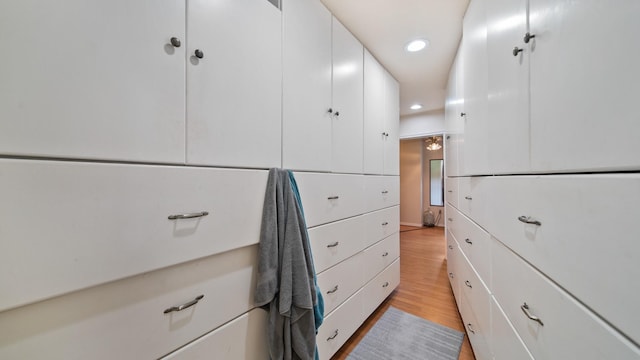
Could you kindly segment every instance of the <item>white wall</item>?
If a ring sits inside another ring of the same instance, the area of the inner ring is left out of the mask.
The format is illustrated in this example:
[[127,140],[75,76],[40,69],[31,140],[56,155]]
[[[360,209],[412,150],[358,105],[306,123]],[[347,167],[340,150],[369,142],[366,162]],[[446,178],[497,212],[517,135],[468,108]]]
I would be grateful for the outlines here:
[[437,110],[404,116],[400,117],[399,134],[400,139],[408,139],[422,137],[430,135],[441,134],[445,133],[444,122],[444,110]]
[[421,138],[416,140],[406,140],[400,141],[400,223],[403,225],[418,226],[422,226],[422,151],[421,149],[423,141]]

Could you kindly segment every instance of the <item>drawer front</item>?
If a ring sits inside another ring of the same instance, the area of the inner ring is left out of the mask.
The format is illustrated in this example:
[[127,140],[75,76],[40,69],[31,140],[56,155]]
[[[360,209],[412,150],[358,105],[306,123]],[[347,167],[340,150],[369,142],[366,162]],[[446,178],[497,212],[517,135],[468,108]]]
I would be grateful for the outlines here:
[[362,304],[364,295],[363,290],[360,290],[326,317],[322,325],[319,329],[316,338],[319,356],[323,360],[329,360],[334,353],[341,347],[358,328],[362,323],[366,317],[363,316],[362,309]]
[[364,261],[363,272],[364,280],[368,281],[375,277],[380,272],[397,259],[400,255],[399,233],[395,233],[374,245],[368,248],[364,252]]
[[482,280],[491,288],[490,279],[491,281],[491,238],[489,234],[464,215],[457,216],[459,231],[459,246]]
[[318,285],[322,291],[324,302],[324,307],[325,315],[329,313],[351,296],[359,289],[363,286],[364,282],[361,269],[364,265],[363,260],[364,254],[360,253],[344,261],[317,275]]
[[[144,359],[159,358],[244,313],[252,308],[256,273],[255,268],[258,246],[255,245],[114,282],[0,313],[0,358],[5,359]],[[199,302],[181,311],[163,312],[172,307],[190,303],[201,295],[205,295]]]
[[461,251],[458,246],[457,242],[453,236],[450,231],[447,230],[447,270],[449,279],[456,302],[460,308],[459,282],[460,274],[459,272]]
[[397,259],[382,272],[378,274],[375,278],[365,285],[364,289],[363,310],[365,318],[369,316],[391,293],[400,283],[400,259]]
[[463,235],[462,233],[461,220],[457,218],[464,216],[458,211],[458,210],[449,204],[445,204],[445,212],[446,220],[445,227],[454,235],[456,239],[461,239]]
[[[640,325],[631,314],[635,313],[636,304],[640,303],[640,294],[634,286],[640,276],[640,267],[634,254],[640,253],[640,229],[638,225],[638,212],[634,210],[640,202],[640,174],[619,174],[615,175],[572,175],[509,177],[497,177],[491,180],[492,203],[489,211],[493,217],[487,228],[489,232],[561,286],[636,342],[640,342]],[[522,215],[524,221],[539,221],[541,225],[528,224],[518,220]],[[625,299],[617,302],[611,299]]]
[[398,205],[400,202],[400,185],[399,176],[384,176],[366,175],[364,180],[365,202],[365,209],[367,212],[376,210],[391,206]]
[[459,309],[469,340],[473,349],[474,355],[477,360],[490,360],[493,358],[490,347],[490,328],[481,326],[471,307],[473,304],[472,300],[469,300],[463,292],[462,299]]
[[458,209],[464,214],[483,227],[487,219],[491,215],[486,212],[488,203],[491,199],[487,198],[488,194],[485,189],[488,177],[458,177],[459,184]]
[[490,347],[494,356],[495,360],[511,360],[515,359],[522,360],[533,360],[533,358],[515,330],[500,307],[492,297],[491,302],[491,338]]
[[459,188],[458,190],[459,183],[458,178],[447,177],[445,180],[445,190],[446,190],[445,194],[446,202],[450,204],[454,207],[458,208],[459,200],[458,198],[459,194]]
[[311,228],[308,230],[316,272],[319,273],[361,251],[366,247],[364,239],[365,220],[364,216],[357,216],[355,217]]
[[221,359],[254,360],[269,360],[269,350],[267,340],[268,336],[267,332],[268,318],[267,311],[260,309],[254,309],[225,325],[224,325],[203,337],[193,342],[163,358],[163,360],[198,360]]
[[370,246],[379,241],[399,231],[399,206],[394,206],[392,207],[368,213],[364,215],[365,219],[365,245]]
[[307,226],[311,227],[354,216],[364,213],[364,197],[363,180],[364,176],[359,175],[326,174],[320,173],[295,173],[295,175],[301,195]]
[[490,332],[490,293],[473,268],[466,258],[461,254],[458,260],[459,266],[459,284],[461,291],[469,302],[469,306],[475,315],[476,323],[476,327],[479,327],[481,331],[487,334]]
[[[0,160],[0,227],[3,241],[0,247],[0,311],[58,295],[252,244],[258,243],[267,175],[267,171],[259,171],[43,161]],[[208,216],[170,221],[169,215],[203,212],[209,212]]]
[[[640,350],[549,280],[497,241],[494,241],[493,257],[494,267],[493,291],[496,299],[533,356],[537,359],[640,359]],[[530,319],[525,311],[533,317],[538,317],[540,322]]]

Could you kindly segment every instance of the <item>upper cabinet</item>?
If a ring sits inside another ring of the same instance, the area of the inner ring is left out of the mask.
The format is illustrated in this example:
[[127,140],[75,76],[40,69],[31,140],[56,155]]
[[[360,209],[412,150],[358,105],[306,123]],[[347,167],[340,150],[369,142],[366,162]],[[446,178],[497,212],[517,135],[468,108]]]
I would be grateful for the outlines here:
[[283,3],[284,29],[284,50],[283,167],[299,170],[328,171],[344,173],[362,173],[363,73],[363,46],[318,0],[293,0]]
[[43,2],[35,0],[0,1],[0,40],[4,47],[0,75],[0,154],[7,155],[178,163],[184,163],[185,129],[185,1],[125,0],[104,1],[94,0],[64,0],[56,2]]
[[640,48],[637,44],[637,36],[640,32],[640,23],[636,17],[640,12],[640,2],[628,0],[613,3],[594,0],[577,1],[563,0],[530,0],[529,19],[532,38],[528,44],[524,44],[522,33],[520,44],[530,52],[531,74],[531,155],[533,171],[571,171],[635,170],[640,169],[640,158],[638,154],[638,140],[640,136],[640,124],[637,112],[629,109],[629,105],[635,103],[640,92]]
[[445,104],[445,139],[444,154],[446,163],[445,170],[447,176],[458,176],[461,174],[460,170],[463,165],[463,156],[459,156],[464,150],[464,119],[462,114],[464,110],[464,100],[462,68],[463,58],[462,48],[459,48],[449,75],[447,90],[447,96]]
[[397,82],[378,62],[366,49],[364,55],[364,173],[369,174],[399,175],[399,136],[398,132],[399,122],[399,86]]
[[282,15],[279,9],[266,0],[188,0],[187,84],[187,164],[265,168],[281,166],[282,51]]

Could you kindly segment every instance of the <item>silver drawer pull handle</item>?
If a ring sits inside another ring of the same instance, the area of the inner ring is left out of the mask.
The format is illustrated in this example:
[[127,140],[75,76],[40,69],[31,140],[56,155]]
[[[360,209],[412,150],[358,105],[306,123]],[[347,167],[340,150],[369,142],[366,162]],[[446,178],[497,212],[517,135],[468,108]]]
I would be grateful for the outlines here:
[[384,222],[380,225],[385,226],[386,226],[390,223],[387,222]]
[[382,257],[385,257],[389,255],[389,253],[388,252],[384,252],[382,255]]
[[538,322],[541,326],[545,326],[544,325],[540,318],[531,314],[529,311],[529,307],[525,302],[522,306],[521,304],[521,308],[524,313],[529,319]]
[[453,250],[453,246],[452,245],[448,245],[448,248],[452,250]]
[[327,198],[329,200],[335,200],[339,199],[339,196],[332,196]]
[[465,196],[465,199],[468,200],[472,200],[472,197],[468,196]]
[[449,194],[450,193],[454,192],[452,190],[448,190]]
[[190,307],[196,304],[202,299],[204,298],[204,295],[200,295],[195,298],[195,299],[188,302],[184,304],[178,306],[174,306],[166,309],[165,311],[164,309],[164,314],[165,314],[176,311],[181,311]]
[[452,222],[454,220],[452,218],[448,218],[448,221]]
[[530,217],[526,216],[520,216],[519,215],[518,220],[524,223],[531,224],[539,226],[541,226],[541,222],[536,220],[534,220]]
[[333,289],[328,291],[327,290],[327,294],[332,294],[338,291],[338,285],[335,285]]
[[453,279],[454,277],[454,275],[451,271],[449,274],[449,277]]
[[388,287],[389,286],[389,282],[385,282],[382,286],[384,288]]
[[167,216],[169,220],[186,219],[202,217],[209,215],[209,212],[205,211],[200,212],[196,213],[179,214]]
[[331,248],[336,247],[339,245],[339,242],[336,241],[336,242],[327,245],[327,248]]
[[473,288],[472,287],[471,283],[467,280],[465,281],[465,285],[469,287],[469,288]]
[[472,333],[475,334],[475,329],[474,331],[473,327],[471,323],[468,323],[467,326],[468,330]]
[[336,338],[337,337],[339,332],[338,333],[338,329],[336,329],[333,335],[327,338],[327,341],[330,341]]
[[380,193],[384,194],[388,194],[389,191],[385,190]]
[[472,244],[474,243],[468,238],[467,239],[466,237],[465,242],[471,245]]

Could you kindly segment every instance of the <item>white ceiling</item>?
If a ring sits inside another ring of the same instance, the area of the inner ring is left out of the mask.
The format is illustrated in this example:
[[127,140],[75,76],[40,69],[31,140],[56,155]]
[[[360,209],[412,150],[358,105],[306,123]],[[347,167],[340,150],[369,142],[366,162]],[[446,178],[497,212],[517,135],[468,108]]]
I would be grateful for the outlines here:
[[[470,0],[321,0],[330,11],[351,31],[378,60],[400,82],[400,114],[405,115],[444,108],[448,75],[462,34],[462,19]],[[407,53],[403,47],[414,38],[427,38],[431,45],[425,50],[415,53]],[[424,107],[420,110],[409,110],[410,105],[420,102]]]

